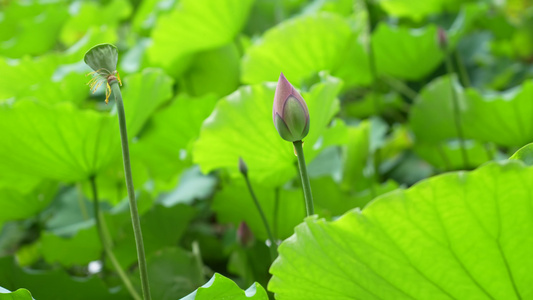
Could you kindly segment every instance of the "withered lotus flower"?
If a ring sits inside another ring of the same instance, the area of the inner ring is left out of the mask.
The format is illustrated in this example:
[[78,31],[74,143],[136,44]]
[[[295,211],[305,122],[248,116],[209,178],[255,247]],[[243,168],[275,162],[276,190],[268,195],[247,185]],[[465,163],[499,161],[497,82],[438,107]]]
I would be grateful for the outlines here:
[[308,134],[310,126],[309,112],[305,101],[289,82],[281,72],[278,82],[275,93],[273,108],[273,122],[280,136],[285,140],[290,142],[301,141]]

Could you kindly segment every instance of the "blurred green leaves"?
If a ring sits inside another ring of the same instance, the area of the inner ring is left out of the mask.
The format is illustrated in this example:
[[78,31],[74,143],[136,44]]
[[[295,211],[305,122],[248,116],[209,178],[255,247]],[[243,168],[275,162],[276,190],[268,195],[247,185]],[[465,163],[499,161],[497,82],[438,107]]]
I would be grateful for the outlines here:
[[[473,280],[496,297],[508,291],[509,279],[485,280],[487,276],[504,276],[504,271],[493,272],[498,256],[476,265],[471,258],[481,259],[496,252],[472,216],[491,234],[498,211],[503,220],[500,241],[519,292],[530,293],[520,281],[529,279],[517,265],[528,268],[527,253],[513,256],[518,238],[524,251],[529,247],[527,210],[522,200],[528,197],[520,182],[528,180],[529,170],[515,164],[489,165],[473,172],[440,176],[405,191],[396,189],[440,172],[463,168],[473,169],[489,160],[503,159],[533,139],[531,66],[533,16],[526,3],[514,0],[498,3],[470,0],[403,1],[297,0],[200,0],[0,1],[0,185],[0,256],[0,283],[8,289],[28,288],[37,299],[117,299],[128,298],[96,237],[90,202],[84,196],[87,178],[95,174],[113,249],[131,279],[137,277],[135,249],[125,201],[123,173],[114,107],[103,104],[103,89],[91,96],[86,85],[88,68],[81,62],[86,49],[98,43],[117,44],[133,163],[134,182],[141,212],[154,294],[159,299],[176,299],[190,293],[213,276],[210,282],[185,299],[215,299],[222,297],[267,299],[264,287],[269,277],[266,234],[236,166],[240,155],[248,162],[250,178],[277,238],[285,239],[271,285],[279,299],[360,297],[399,298],[429,291],[427,298],[438,298],[444,290],[455,298],[469,298]],[[304,209],[292,146],[279,138],[272,122],[273,83],[281,72],[302,91],[311,115],[311,130],[304,143],[318,215],[328,221],[309,219],[301,225]],[[438,26],[447,29],[452,64],[471,80],[444,75],[443,56],[435,38]],[[451,107],[451,86],[459,95],[461,121],[465,134],[469,165],[463,165]],[[255,237],[253,245],[244,246],[236,242],[235,231],[242,220],[249,225]],[[528,162],[530,149],[526,146],[512,157]],[[444,276],[430,278],[442,288],[433,289],[427,278],[438,273]],[[508,235],[520,220],[520,233]],[[460,261],[470,277],[458,273]],[[374,62],[377,70],[375,78],[369,71]],[[493,193],[503,200],[496,204]],[[102,270],[89,270],[99,264]]]
[[2,12],[2,17],[0,20],[0,27],[4,29],[0,33],[0,55],[6,56],[12,58],[17,58],[26,55],[37,55],[42,54],[51,49],[55,44],[61,28],[68,16],[67,7],[61,3],[44,3],[37,1],[26,6],[23,2],[14,1],[8,5]]
[[[260,41],[248,48],[242,62],[242,81],[251,84],[276,80],[282,71],[295,86],[302,86],[304,81],[317,74],[320,70],[331,70],[331,74],[335,76],[337,70],[343,66],[347,60],[357,62],[352,67],[350,73],[341,73],[347,77],[341,79],[359,84],[370,83],[370,75],[368,71],[368,65],[363,47],[352,33],[349,22],[336,14],[326,13],[318,14],[304,15],[284,22],[272,28],[265,33]],[[349,58],[345,57],[345,53],[349,53]]]
[[181,0],[169,14],[161,16],[153,30],[151,35],[153,43],[148,50],[148,58],[152,64],[163,67],[169,74],[176,75],[180,74],[188,64],[194,53],[219,47],[232,41],[241,29],[247,19],[252,2],[248,0],[223,0],[214,2],[207,0]]
[[465,137],[482,142],[492,142],[504,146],[520,146],[533,139],[533,127],[526,121],[529,117],[529,113],[533,108],[530,100],[533,94],[533,82],[527,81],[520,86],[501,93],[488,92],[482,93],[474,89],[465,90],[460,86],[455,77],[444,76],[436,79],[424,88],[412,109],[410,120],[411,126],[417,138],[421,141],[434,144],[449,139],[457,137],[456,129],[453,125],[453,116],[451,103],[451,89],[450,80],[452,80],[452,85],[458,94],[461,118]]

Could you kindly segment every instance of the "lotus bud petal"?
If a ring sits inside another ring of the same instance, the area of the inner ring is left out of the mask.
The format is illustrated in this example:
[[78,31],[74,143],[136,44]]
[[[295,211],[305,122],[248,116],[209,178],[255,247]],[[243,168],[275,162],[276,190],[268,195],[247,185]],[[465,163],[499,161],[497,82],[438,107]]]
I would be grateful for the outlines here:
[[247,247],[251,245],[254,239],[254,236],[247,224],[245,222],[241,222],[237,230],[237,240],[240,245]]
[[310,126],[309,112],[305,101],[289,82],[281,72],[278,82],[275,93],[273,109],[273,122],[280,136],[284,139],[290,142],[300,141],[307,136]]

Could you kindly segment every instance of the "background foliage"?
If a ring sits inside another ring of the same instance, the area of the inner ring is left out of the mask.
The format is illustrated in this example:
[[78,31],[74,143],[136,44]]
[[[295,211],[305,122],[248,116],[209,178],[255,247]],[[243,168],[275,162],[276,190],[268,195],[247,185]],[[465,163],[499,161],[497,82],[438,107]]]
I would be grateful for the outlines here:
[[[81,61],[86,50],[97,43],[114,43],[120,50],[118,70],[122,77],[134,175],[154,299],[269,299],[334,299],[533,299],[531,277],[533,242],[530,184],[533,170],[525,165],[533,161],[529,145],[507,160],[515,151],[533,140],[533,68],[533,5],[530,1],[450,0],[182,0],[20,1],[0,0],[0,273],[0,299],[31,299],[30,293],[36,299],[126,299],[130,297],[102,249],[94,223],[89,178],[95,176],[114,253],[134,284],[139,287],[134,239],[127,204],[114,102],[105,106],[102,88],[92,95],[87,86],[89,68]],[[318,215],[304,220],[305,209],[292,146],[279,137],[271,121],[275,83],[281,71],[301,91],[310,111],[311,129],[304,146]],[[271,266],[265,230],[238,169],[239,156],[248,163],[250,179],[280,245],[278,258]],[[448,51],[443,51],[438,42],[439,27],[447,32]],[[456,119],[465,139],[466,160],[462,156]],[[236,230],[243,221],[250,227],[252,239]],[[447,56],[451,60],[452,71],[444,66]],[[454,112],[454,94],[460,106]]]

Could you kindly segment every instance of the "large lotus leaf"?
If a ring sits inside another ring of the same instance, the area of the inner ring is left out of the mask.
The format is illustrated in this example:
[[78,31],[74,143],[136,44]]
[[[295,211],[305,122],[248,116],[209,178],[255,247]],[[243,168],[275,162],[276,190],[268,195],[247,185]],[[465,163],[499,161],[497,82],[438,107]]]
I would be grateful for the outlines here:
[[[319,177],[321,178],[311,179],[311,183],[315,207],[315,209],[321,217],[324,216],[329,218],[338,216],[343,214],[349,210],[357,207],[362,208],[372,199],[380,195],[391,191],[399,187],[392,179],[381,185],[375,182],[365,190],[356,193],[352,193],[342,189],[342,186],[334,181],[332,177]],[[290,228],[293,229],[294,225]]]
[[[372,34],[372,41],[375,54],[376,65],[378,72],[403,79],[412,80],[419,80],[430,74],[442,63],[444,56],[437,43],[437,26],[433,24],[428,25],[424,27],[414,29],[403,26],[394,27],[385,23],[380,23]],[[484,12],[485,6],[467,6],[460,13],[448,31],[449,48],[453,49],[461,36],[465,33],[478,16]]]
[[193,166],[182,173],[179,178],[178,184],[173,187],[175,188],[167,193],[160,194],[157,202],[167,207],[173,206],[180,203],[190,205],[192,205],[195,200],[205,200],[211,197],[218,185],[218,177],[213,174],[206,175],[201,172],[198,166]]
[[0,28],[2,28],[0,35],[0,55],[2,55],[14,58],[29,54],[32,55],[39,55],[49,50],[55,45],[58,34],[64,21],[68,16],[67,6],[62,3],[45,2],[34,1],[26,3],[18,1],[13,1],[2,8],[2,17],[0,20]]
[[29,101],[19,101],[10,106],[6,105],[0,107],[0,169],[17,174],[29,174],[46,178],[65,181],[74,181],[86,179],[111,161],[120,151],[117,120],[112,116],[87,110],[78,110],[69,103],[63,103],[52,106],[45,105]]
[[521,148],[512,155],[509,159],[512,160],[519,160],[523,161],[526,165],[530,166],[533,165],[533,143],[529,143]]
[[68,46],[75,44],[81,36],[85,35],[87,31],[91,28],[105,27],[116,28],[119,22],[125,19],[131,14],[132,10],[130,2],[126,0],[112,0],[106,5],[102,5],[97,2],[92,2],[86,1],[77,3],[70,11],[71,16],[63,26],[60,37],[62,43]]
[[135,15],[132,20],[132,26],[134,30],[144,35],[149,33],[151,29],[155,26],[157,19],[160,14],[166,13],[174,7],[175,3],[174,1],[169,1],[149,0],[141,1],[136,9]]
[[58,236],[50,232],[42,232],[40,239],[40,247],[42,255],[45,261],[51,264],[58,263],[66,267],[70,267],[74,265],[86,265],[92,261],[97,260],[101,257],[102,249],[101,243],[97,233],[96,228],[94,226],[79,231],[74,237],[65,238]]
[[118,293],[113,293],[109,291],[103,281],[97,277],[81,278],[75,278],[71,277],[65,272],[60,270],[42,271],[23,269],[18,266],[12,257],[8,256],[0,258],[0,281],[4,287],[11,290],[15,290],[22,287],[32,291],[32,295],[37,299],[54,299],[61,298],[75,300],[89,300],[100,299],[104,300],[111,299],[115,300],[130,299],[128,294],[123,290]]
[[[154,205],[151,209],[141,216],[141,225],[143,232],[143,240],[146,254],[151,255],[159,251],[164,248],[175,246],[179,241],[186,230],[189,223],[196,213],[196,210],[191,206],[179,204],[171,207],[167,207],[160,205]],[[127,269],[133,264],[137,262],[137,254],[135,246],[135,238],[128,218],[112,218],[106,219],[109,227],[114,229],[116,233],[114,243],[114,252],[120,264]],[[128,207],[126,206],[125,216],[128,215]]]
[[323,11],[335,13],[346,17],[354,12],[354,1],[350,0],[317,0],[313,1],[303,9],[304,13],[308,13],[312,12]]
[[181,79],[181,87],[183,87],[183,92],[193,96],[203,96],[210,93],[215,94],[220,97],[225,96],[236,90],[240,83],[239,79],[240,55],[238,47],[233,42],[222,47],[215,49],[201,52],[197,54],[192,62],[190,67]]
[[[195,145],[193,155],[194,161],[199,164],[203,172],[209,172],[218,168],[228,168],[236,175],[238,171],[237,164],[240,156],[247,162],[250,172],[250,176],[256,180],[274,186],[284,183],[295,174],[294,164],[296,160],[292,145],[279,137],[272,120],[272,106],[275,89],[273,84],[266,83],[258,85],[245,86],[218,102],[212,114],[203,124],[200,136]],[[326,77],[323,82],[314,85],[309,93],[303,93],[303,97],[307,103],[310,115],[310,133],[304,140],[304,150],[309,163],[325,145],[324,140],[318,139],[324,134],[331,119],[340,108],[336,96],[340,89],[341,83],[338,79],[331,77]],[[332,143],[337,141],[328,141]]]
[[493,147],[486,145],[474,140],[469,140],[464,143],[466,149],[468,164],[466,167],[463,158],[462,150],[458,141],[443,142],[439,144],[435,144],[417,143],[414,148],[414,151],[423,159],[435,167],[447,171],[468,168],[474,168],[489,160],[493,159]]
[[467,137],[473,138],[485,142],[493,142],[500,145],[507,146],[521,146],[533,140],[533,124],[527,120],[531,117],[529,112],[533,111],[533,103],[530,101],[533,96],[533,81],[530,80],[515,88],[498,94],[490,94],[484,95],[473,89],[469,89],[465,91],[465,97],[467,108],[462,117],[463,126]]
[[[179,248],[165,248],[152,255],[147,258],[147,269],[150,281],[151,292],[153,299],[166,300],[174,300],[185,296],[195,290],[195,288],[204,283],[206,279],[203,274],[203,264],[199,260],[201,258],[192,253],[186,251]],[[141,286],[139,273],[137,271],[132,281]]]
[[273,276],[268,289],[275,292],[278,299],[526,299],[533,297],[533,274],[529,271],[533,266],[533,226],[531,209],[532,197],[528,183],[533,180],[533,168],[527,168],[520,162],[510,162],[490,163],[475,171],[448,173],[421,182],[407,190],[398,190],[375,199],[362,212],[354,209],[333,223],[308,217],[305,222],[297,227],[295,235],[283,242],[279,248],[280,255],[271,268]]
[[35,187],[34,189],[27,190],[23,192],[15,189],[6,187],[0,188],[0,224],[6,221],[19,220],[31,217],[38,213],[48,205],[57,191],[57,188],[55,184],[48,182],[43,182]]
[[[284,239],[291,235],[295,226],[299,224],[305,216],[305,205],[301,189],[296,189],[288,190],[280,188],[277,192],[275,188],[265,186],[252,182],[252,186],[263,211],[275,237],[279,239]],[[244,180],[236,180],[231,184],[226,184],[222,190],[215,194],[213,201],[212,208],[216,213],[218,222],[223,223],[231,223],[237,226],[243,221],[249,226],[251,230],[258,239],[263,241],[269,239],[260,215],[252,199]]]
[[[458,96],[461,123],[465,137],[484,142],[492,142],[505,146],[522,146],[533,139],[533,125],[526,121],[529,117],[529,111],[533,111],[533,104],[530,100],[533,95],[533,81],[526,81],[522,85],[502,93],[482,94],[476,90],[472,89],[463,90],[454,75],[452,82]],[[411,126],[417,138],[421,141],[434,144],[447,139],[457,138],[456,126],[454,122],[453,101],[451,92],[450,77],[444,76],[436,79],[423,89],[411,110],[410,121]]]
[[269,299],[266,292],[262,286],[257,283],[255,283],[245,291],[241,290],[236,283],[220,274],[215,273],[211,279],[204,285],[189,295],[180,300],[223,300],[227,299],[238,300],[267,300]]
[[[87,110],[78,110],[68,103],[61,103],[54,106],[50,106],[29,101],[18,101],[12,105],[5,105],[0,108],[0,138],[2,146],[0,150],[0,165],[16,174],[30,174],[47,178],[65,181],[75,181],[85,179],[101,170],[120,155],[120,143],[118,121],[113,115]],[[157,107],[171,96],[171,88],[172,80],[159,70],[146,70],[139,74],[133,75],[127,79],[124,96],[130,136],[134,136],[140,129],[150,115]]]
[[124,78],[124,86],[122,92],[126,115],[128,134],[130,138],[136,135],[140,130],[144,124],[151,116],[156,109],[171,98],[172,92],[173,80],[160,69],[144,69],[142,72],[134,74]]
[[414,104],[411,108],[409,119],[410,125],[415,135],[417,140],[429,143],[437,143],[441,141],[457,137],[458,136],[454,120],[455,117],[453,107],[452,86],[458,95],[459,109],[464,110],[466,106],[462,88],[459,83],[456,76],[450,77],[446,75],[438,78],[434,80],[424,87],[415,100]]
[[422,78],[434,70],[443,60],[443,53],[439,48],[437,44],[437,26],[433,25],[429,25],[423,28],[415,29],[411,29],[404,27],[392,27],[384,23],[380,23],[373,34],[372,38],[378,72],[387,74],[399,78],[411,80],[417,80]]
[[[301,188],[294,189],[274,188],[252,182],[252,187],[276,239],[285,239],[292,234],[295,226],[300,223],[305,216],[305,205]],[[262,241],[267,240],[268,236],[260,215],[252,199],[244,180],[235,180],[230,184],[226,184],[222,190],[214,195],[212,207],[216,214],[219,223],[232,223],[237,227],[241,222],[245,222],[257,238]],[[331,177],[323,177],[310,180],[313,191],[315,210],[318,215],[329,218],[340,215],[355,207],[362,207],[372,199],[370,190],[355,194],[344,191]],[[385,193],[398,187],[394,182],[388,182],[382,186],[376,186],[373,191],[378,195]]]
[[10,99],[20,99],[26,97],[32,97],[40,102],[53,103],[68,101],[79,103],[86,98],[88,89],[85,85],[87,79],[83,73],[77,72],[71,72],[60,74],[57,71],[61,64],[68,63],[68,59],[57,55],[49,55],[36,58],[32,58],[25,56],[17,60],[8,60],[4,58],[0,58],[0,72],[4,75],[0,77],[0,102]]
[[429,15],[441,13],[442,9],[458,8],[460,4],[467,1],[451,0],[434,0],[430,1],[422,0],[378,0],[377,3],[390,15],[398,17],[407,17],[412,19],[418,21]]
[[253,0],[222,0],[214,2],[210,0],[181,0],[169,14],[160,16],[152,32],[153,43],[148,50],[148,58],[152,63],[165,68],[169,73],[176,75],[184,70],[185,64],[193,53],[219,47],[233,40],[236,35],[241,29],[247,19]]
[[[370,79],[365,54],[362,47],[353,34],[348,21],[337,15],[329,13],[319,13],[290,19],[268,30],[258,42],[248,48],[242,62],[242,73],[241,78],[243,82],[252,84],[276,80],[282,71],[296,86],[301,86],[305,80],[323,70],[330,70],[332,74],[336,76],[336,70],[348,64],[351,72],[342,71],[343,79],[348,82],[368,83]],[[346,56],[346,52],[351,54]]]
[[19,289],[13,292],[11,292],[0,287],[0,300],[33,300],[31,294],[28,290],[24,289]]
[[27,192],[32,190],[43,180],[37,176],[31,174],[11,173],[5,172],[0,174],[0,189],[7,189],[23,193],[27,193]]
[[218,98],[212,95],[208,95],[198,98],[194,98],[184,95],[180,95],[168,106],[154,114],[149,125],[140,137],[137,143],[132,144],[132,154],[145,163],[152,178],[168,180],[177,175],[182,169],[190,164],[190,147],[193,141],[198,137],[202,123],[211,113]]

